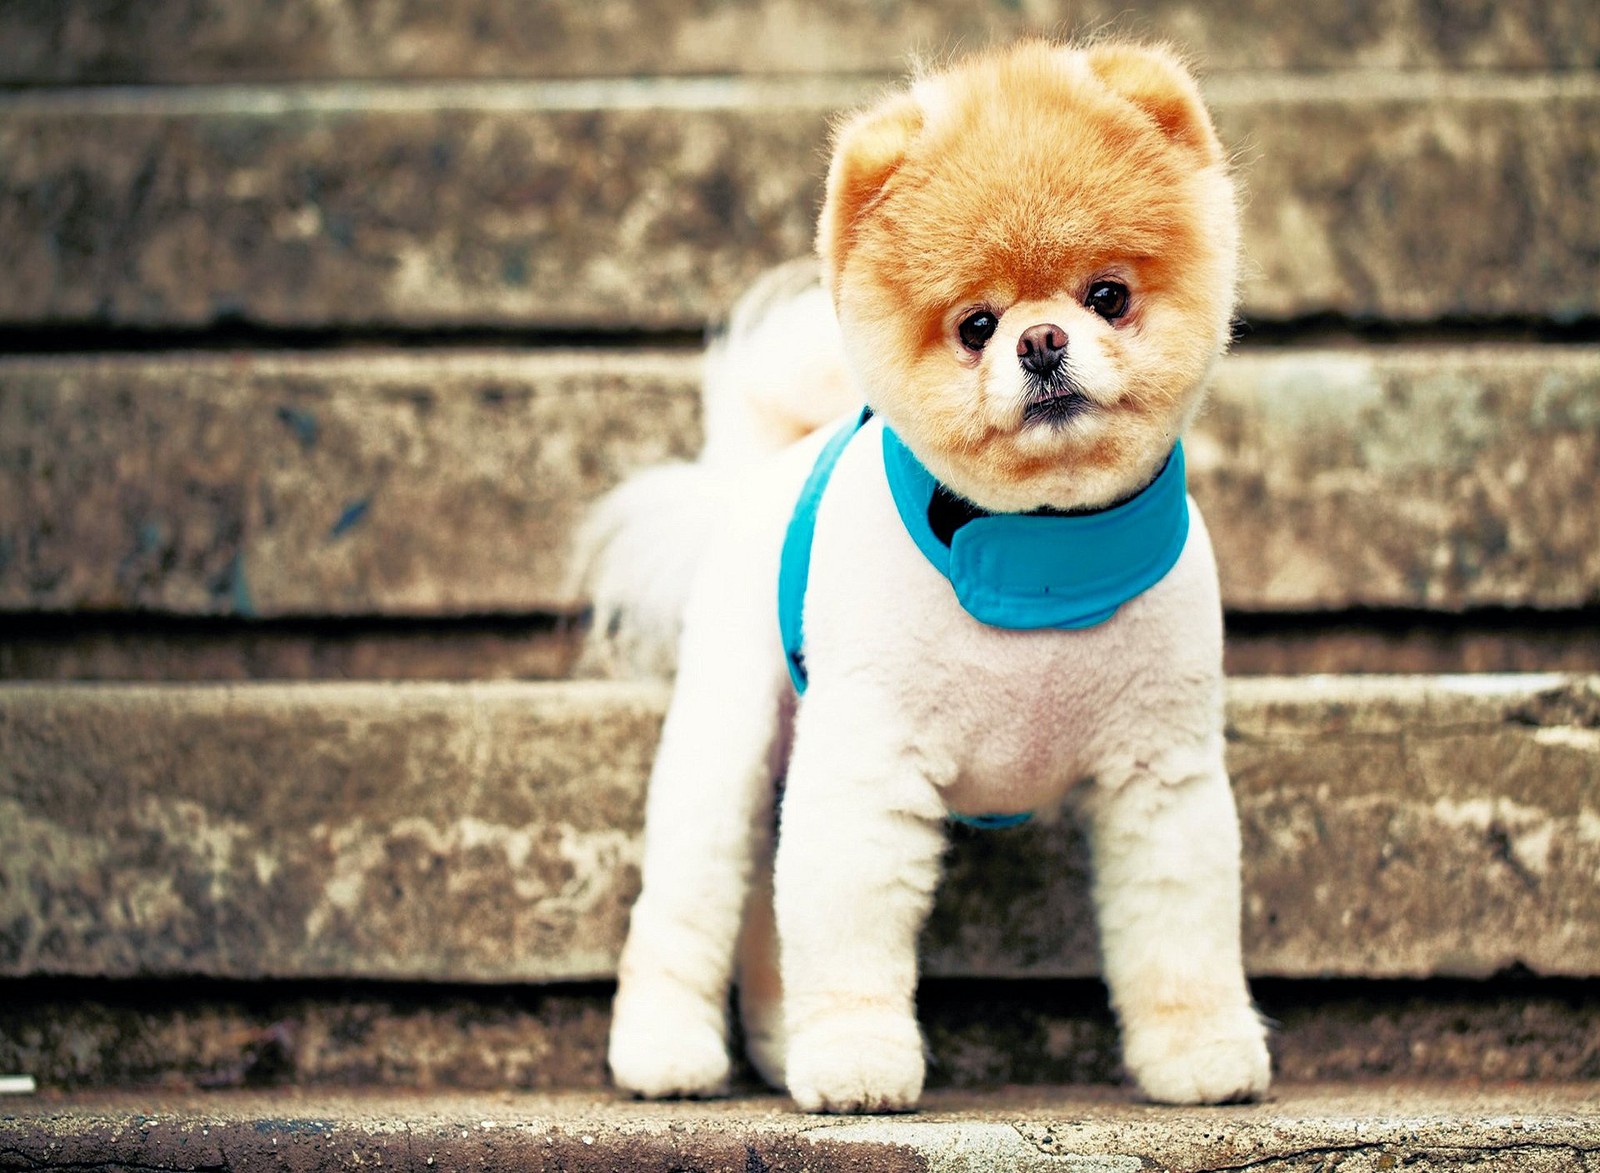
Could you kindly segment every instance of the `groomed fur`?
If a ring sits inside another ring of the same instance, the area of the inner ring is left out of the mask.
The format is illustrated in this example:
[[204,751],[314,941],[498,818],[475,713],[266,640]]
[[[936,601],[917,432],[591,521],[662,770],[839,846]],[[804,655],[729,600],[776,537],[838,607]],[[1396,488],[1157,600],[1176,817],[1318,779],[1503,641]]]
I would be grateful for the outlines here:
[[[804,621],[810,688],[796,705],[776,627],[775,595],[783,533],[822,436],[771,450],[846,407],[832,322],[800,285],[748,302],[782,329],[737,324],[707,371],[707,456],[675,473],[704,491],[700,546],[669,572],[618,591],[598,616],[639,617],[644,597],[682,599],[679,675],[650,781],[640,894],[621,959],[608,1058],[618,1085],[645,1096],[715,1094],[728,1080],[726,1001],[736,971],[746,1042],[757,1068],[808,1111],[898,1111],[918,1102],[925,1066],[915,1012],[917,938],[938,880],[946,813],[1077,812],[1091,845],[1103,967],[1130,1077],[1151,1100],[1211,1103],[1260,1095],[1270,1079],[1264,1031],[1245,986],[1239,936],[1239,829],[1223,760],[1220,599],[1209,537],[1191,501],[1187,543],[1166,577],[1087,630],[1004,631],[974,621],[908,535],[889,493],[880,446],[886,420],[941,479],[975,503],[1001,511],[1106,505],[1149,482],[1199,401],[1205,372],[1225,344],[1234,297],[1236,212],[1222,153],[1189,73],[1168,51],[1118,44],[1079,50],[1035,42],[960,62],[844,123],[837,134],[817,243],[854,384],[879,414],[842,453],[818,511]],[[665,493],[649,483],[609,506],[627,514],[604,551],[662,540]],[[780,835],[771,837],[777,778],[784,780]]]

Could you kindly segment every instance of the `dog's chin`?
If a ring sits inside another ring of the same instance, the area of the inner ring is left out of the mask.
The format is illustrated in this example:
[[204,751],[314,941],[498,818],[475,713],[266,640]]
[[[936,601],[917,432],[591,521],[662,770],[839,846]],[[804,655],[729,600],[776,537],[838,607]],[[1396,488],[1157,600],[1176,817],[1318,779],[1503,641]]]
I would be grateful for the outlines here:
[[1105,403],[1076,387],[1027,396],[1009,425],[994,430],[981,450],[961,453],[947,451],[937,462],[952,490],[993,512],[1024,512],[1040,508],[1068,511],[1102,508],[1133,495],[1148,482],[1169,449],[1176,428],[1170,421],[1149,419],[1117,402]]
[[1024,404],[1022,414],[1023,429],[1044,428],[1058,431],[1096,409],[1095,404],[1077,388],[1068,387],[1044,391],[1030,395]]
[[1018,451],[1033,459],[1052,459],[1069,464],[1079,464],[1086,448],[1093,448],[1129,421],[1115,407],[1116,401],[1093,392],[1077,379],[1064,371],[1049,379],[1030,378],[1023,381],[1012,404],[1020,402],[1020,411],[1012,417],[1014,430],[1012,442]]

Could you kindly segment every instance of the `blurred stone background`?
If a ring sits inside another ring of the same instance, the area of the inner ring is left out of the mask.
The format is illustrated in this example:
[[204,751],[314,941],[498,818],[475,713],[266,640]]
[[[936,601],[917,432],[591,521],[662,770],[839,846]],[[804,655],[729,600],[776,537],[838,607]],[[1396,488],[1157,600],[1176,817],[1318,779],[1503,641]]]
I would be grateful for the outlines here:
[[[1288,1076],[1600,1079],[1600,182],[1600,5],[1390,0],[1111,3],[611,0],[3,0],[0,4],[0,966],[0,1066],[59,1086],[389,1083],[543,1087],[600,1085],[608,985],[636,876],[641,789],[665,695],[656,688],[568,681],[584,601],[569,593],[565,545],[585,505],[635,467],[696,448],[699,340],[746,280],[809,247],[830,119],[925,60],[1021,33],[1123,32],[1170,39],[1193,54],[1246,192],[1247,276],[1238,339],[1189,446],[1193,481],[1219,547],[1230,633],[1230,734],[1247,840],[1246,946]],[[925,1019],[944,1083],[1116,1078],[1116,1058],[1083,906],[1083,849],[1071,828],[1033,828],[998,841],[961,836],[927,947]]]

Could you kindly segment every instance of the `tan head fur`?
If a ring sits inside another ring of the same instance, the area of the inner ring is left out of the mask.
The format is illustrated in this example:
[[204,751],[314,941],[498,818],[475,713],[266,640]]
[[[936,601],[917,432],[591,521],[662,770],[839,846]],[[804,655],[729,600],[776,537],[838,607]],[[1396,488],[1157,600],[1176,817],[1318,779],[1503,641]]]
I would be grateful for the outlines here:
[[1204,376],[1226,344],[1235,299],[1238,229],[1234,193],[1225,157],[1193,80],[1177,56],[1159,48],[1114,43],[1082,49],[1030,42],[960,61],[844,123],[837,131],[817,245],[854,371],[870,401],[941,481],[983,507],[1002,511],[1099,506],[1130,494],[1152,477],[1198,404]]

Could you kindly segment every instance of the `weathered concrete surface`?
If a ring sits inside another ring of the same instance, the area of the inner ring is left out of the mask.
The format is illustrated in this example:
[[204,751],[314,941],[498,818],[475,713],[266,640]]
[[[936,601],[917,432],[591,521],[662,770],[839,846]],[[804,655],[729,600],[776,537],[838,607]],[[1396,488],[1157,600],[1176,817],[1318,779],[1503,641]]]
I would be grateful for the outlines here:
[[[0,982],[0,1072],[28,1072],[46,1089],[104,1088],[363,1087],[550,1090],[606,1087],[605,1053],[613,985],[606,983],[518,989],[354,983],[220,983],[170,978],[157,982],[81,982],[50,978]],[[1600,983],[1542,980],[1503,982],[1305,982],[1257,979],[1251,992],[1270,1021],[1274,1072],[1284,1082],[1390,1079],[1567,1081],[1600,1079]],[[1088,979],[1036,982],[931,979],[918,992],[918,1014],[930,1055],[930,1087],[989,1088],[1018,1084],[1115,1083],[1122,1079],[1117,1032],[1101,984]],[[748,1089],[762,1086],[747,1069],[737,1078]]]
[[[1588,905],[1600,892],[1600,681],[1545,690],[1533,676],[1388,679],[1323,677],[1288,683],[1263,677],[1234,682],[1231,690],[1229,767],[1241,795],[1241,818],[1248,827],[1246,922],[1252,926],[1252,965],[1262,973],[1305,973],[1307,927],[1321,922],[1338,957],[1321,959],[1323,974],[1483,973],[1522,963],[1541,973],[1578,973],[1592,965],[1577,960],[1600,944],[1600,919]],[[1440,915],[1447,907],[1463,914],[1446,929]],[[1425,942],[1415,930],[1426,924],[1437,930]],[[1537,945],[1510,944],[1536,934]]]
[[1485,605],[1573,606],[1600,601],[1600,483],[1600,350],[1420,349],[1236,355],[1222,370],[1206,416],[1186,447],[1198,497],[1216,531],[1220,572],[1230,608],[1336,610],[1349,605],[1458,609]]
[[393,352],[350,356],[6,360],[0,368],[0,605],[16,609],[157,609],[190,614],[464,614],[571,606],[565,551],[585,506],[630,470],[675,455],[698,430],[697,359],[663,352],[415,355]]
[[[668,352],[416,353],[386,352],[328,355],[0,359],[0,607],[16,611],[153,610],[184,614],[429,616],[577,608],[568,558],[573,528],[591,500],[631,470],[692,451],[699,446],[695,356]],[[1578,346],[1247,351],[1220,364],[1211,406],[1189,440],[1190,482],[1214,532],[1227,607],[1239,611],[1329,611],[1353,606],[1452,610],[1513,606],[1562,609],[1600,604],[1600,486],[1600,347]]]
[[[293,87],[17,92],[0,98],[0,266],[14,278],[0,287],[0,323],[196,327],[239,319],[276,327],[421,327],[483,324],[596,328],[699,326],[766,265],[809,251],[829,114],[873,95],[877,84],[803,78]],[[1340,74],[1217,78],[1209,89],[1224,141],[1236,150],[1245,182],[1246,316],[1276,318],[1325,313],[1416,321],[1452,316],[1573,319],[1600,314],[1600,228],[1588,201],[1600,164],[1600,76],[1588,71],[1558,75]]]
[[[645,685],[478,685],[180,687],[0,686],[0,974],[202,974],[238,977],[371,977],[485,981],[582,979],[610,975],[636,885],[643,786],[666,693]],[[1249,679],[1232,682],[1229,748],[1245,840],[1246,961],[1255,975],[1383,977],[1486,974],[1517,965],[1547,975],[1600,975],[1600,679],[1518,677]],[[929,974],[1001,977],[1083,976],[1097,971],[1082,836],[1066,821],[986,835],[957,827],[947,877],[923,944]]]
[[5,972],[168,973],[557,979],[609,975],[636,884],[641,788],[656,738],[663,696],[649,687],[415,685],[232,688],[14,689],[0,703],[0,968]]
[[265,5],[242,0],[11,0],[0,8],[0,83],[143,83],[386,77],[520,77],[790,71],[901,71],[913,52],[936,54],[1024,34],[1098,33],[1110,26],[1136,35],[1177,40],[1211,69],[1487,67],[1496,68],[1591,67],[1600,56],[1600,18],[1583,0],[1530,4],[1456,3],[1443,7],[1416,0],[1364,0],[1333,7],[1269,0],[1201,7],[1188,0],[974,3],[949,0],[890,5],[859,0],[778,0],[732,5],[693,0],[650,0],[625,6],[550,4],[533,11],[515,0],[474,0],[443,5],[422,0],[303,0]]
[[963,1173],[1000,1168],[1020,1173],[1329,1169],[1353,1173],[1400,1168],[1422,1171],[1467,1169],[1592,1170],[1600,1163],[1600,1116],[1591,1085],[1474,1089],[1450,1085],[1380,1083],[1279,1088],[1269,1104],[1195,1110],[1138,1105],[1107,1089],[1078,1087],[933,1094],[920,1114],[907,1117],[824,1118],[799,1115],[776,1096],[697,1104],[631,1103],[591,1093],[499,1097],[234,1093],[201,1097],[133,1093],[31,1101],[6,1107],[0,1118],[0,1171],[200,1168],[235,1173],[317,1173],[377,1165],[497,1173],[704,1170],[708,1173],[753,1173],[757,1170]]
[[800,108],[662,110],[654,87],[644,85],[628,108],[594,108],[587,88],[552,105],[544,90],[487,86],[446,93],[335,88],[308,98],[296,91],[175,91],[0,97],[0,263],[22,278],[0,291],[0,323],[67,321],[133,325],[203,325],[230,319],[294,326],[683,326],[701,323],[769,262],[807,251],[828,101]]

